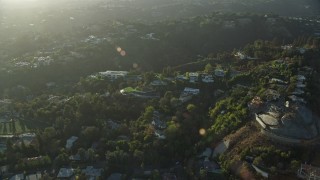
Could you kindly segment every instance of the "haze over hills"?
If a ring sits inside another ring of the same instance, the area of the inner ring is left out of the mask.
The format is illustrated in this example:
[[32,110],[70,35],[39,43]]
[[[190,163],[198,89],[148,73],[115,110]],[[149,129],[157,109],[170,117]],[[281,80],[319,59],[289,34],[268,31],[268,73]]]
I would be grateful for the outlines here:
[[269,179],[308,178],[320,170],[320,52],[320,8],[318,0],[125,0],[0,0],[0,179],[80,179],[149,179],[153,180],[168,179],[196,179],[200,180],[223,179],[259,179],[263,176]]

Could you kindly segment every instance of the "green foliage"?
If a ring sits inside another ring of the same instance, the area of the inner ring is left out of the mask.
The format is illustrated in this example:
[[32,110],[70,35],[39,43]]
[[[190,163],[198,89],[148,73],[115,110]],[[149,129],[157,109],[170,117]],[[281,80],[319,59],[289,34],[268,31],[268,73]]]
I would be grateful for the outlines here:
[[235,89],[232,93],[231,96],[218,102],[214,108],[209,111],[210,119],[211,117],[214,121],[214,122],[210,130],[212,132],[215,134],[220,135],[225,135],[236,129],[240,127],[240,125],[247,121],[247,117],[249,114],[246,104],[247,100],[245,91],[239,89]]
[[209,63],[205,66],[204,71],[204,72],[209,73],[213,71],[213,66]]
[[188,112],[193,113],[194,113],[197,108],[196,105],[192,104],[188,104],[187,107]]

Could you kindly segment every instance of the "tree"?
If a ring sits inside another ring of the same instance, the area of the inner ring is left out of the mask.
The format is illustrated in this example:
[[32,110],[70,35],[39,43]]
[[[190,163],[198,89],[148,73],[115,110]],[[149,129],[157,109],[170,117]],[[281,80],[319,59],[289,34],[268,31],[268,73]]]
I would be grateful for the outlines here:
[[99,133],[100,135],[99,129],[97,127],[93,127],[94,126],[90,127],[86,127],[82,132],[83,137],[86,141],[87,143],[91,142],[90,143],[99,138]]
[[263,163],[261,162],[263,162],[261,157],[259,155],[257,158],[256,156],[253,162],[254,165],[259,166]]
[[143,117],[145,121],[151,121],[151,118],[152,120],[154,110],[155,110],[153,106],[149,106],[145,108],[145,113],[144,111]]
[[188,104],[187,107],[188,112],[193,113],[195,112],[196,108],[197,107],[193,104]]
[[205,66],[204,71],[204,72],[209,73],[213,71],[213,66],[209,63]]
[[124,166],[128,165],[129,158],[129,154],[119,149],[114,150],[116,151],[108,151],[106,154],[106,159],[108,163],[109,164],[113,167],[115,168],[119,168],[123,169]]

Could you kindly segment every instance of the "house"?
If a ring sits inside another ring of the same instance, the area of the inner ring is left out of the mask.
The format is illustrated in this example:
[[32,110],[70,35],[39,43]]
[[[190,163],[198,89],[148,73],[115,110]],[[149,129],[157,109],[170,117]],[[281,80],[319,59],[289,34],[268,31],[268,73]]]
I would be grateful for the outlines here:
[[20,133],[19,138],[21,142],[23,141],[25,145],[28,145],[33,144],[33,145],[37,144],[36,135],[35,133],[23,133],[25,134],[21,134]]
[[306,103],[306,101],[302,98],[296,96],[296,95],[292,95],[287,97],[294,102]]
[[201,92],[199,91],[201,90],[193,88],[185,87],[183,91],[183,93],[188,94],[197,95]]
[[182,93],[179,98],[179,102],[180,101],[183,103],[188,101],[192,99],[193,95],[191,94]]
[[87,166],[86,169],[83,169],[82,172],[83,173],[86,175],[87,179],[91,180],[95,180],[99,179],[102,175],[103,169],[101,168],[97,169],[92,166]]
[[41,172],[38,172],[34,174],[30,174],[26,176],[26,180],[39,180],[43,177],[42,176]]
[[177,80],[181,80],[184,81],[189,79],[184,75],[177,75],[176,78]]
[[198,82],[199,77],[199,73],[195,72],[189,72],[189,82],[192,83]]
[[167,127],[166,123],[160,120],[160,113],[158,111],[154,111],[153,114],[153,119],[151,124],[157,129],[165,129]]
[[301,166],[297,173],[297,176],[302,179],[307,179],[320,180],[320,169],[319,167],[315,167],[307,164],[301,164]]
[[166,123],[162,121],[159,119],[153,119],[151,124],[157,129],[165,129],[167,127]]
[[74,179],[74,170],[71,168],[60,168],[59,172],[57,176],[58,179]]
[[286,50],[291,50],[293,46],[294,45],[288,44],[286,45],[281,46],[281,49]]
[[205,160],[203,162],[203,167],[206,171],[210,173],[214,173],[221,172],[220,169],[219,165],[217,163],[209,161],[208,157],[207,159],[206,157]]
[[78,137],[74,136],[73,136],[69,138],[66,143],[66,149],[71,149],[73,145],[78,139]]
[[156,128],[155,132],[154,132],[156,137],[158,137],[158,139],[166,139],[166,136],[165,136],[163,131],[161,130],[157,130]]
[[99,75],[103,77],[107,78],[112,81],[113,81],[120,78],[125,78],[127,76],[128,72],[126,71],[107,71],[103,72],[99,72]]
[[269,113],[263,113],[261,114],[256,114],[256,120],[260,123],[262,122],[264,125],[261,126],[275,126],[279,125],[279,121],[277,116],[278,116],[277,114]]
[[282,84],[286,84],[288,83],[280,79],[274,78],[273,78],[268,82],[273,83],[278,83]]
[[221,69],[216,69],[214,72],[215,76],[220,77],[225,77],[225,72]]
[[194,95],[197,95],[201,92],[199,91],[201,90],[197,89],[186,87],[180,95],[179,100],[183,103],[188,101],[191,100]]
[[146,34],[146,35],[141,37],[141,39],[154,40],[161,40],[159,39],[154,37],[154,34],[156,33],[148,33],[150,34]]
[[248,59],[247,58],[247,56],[241,52],[239,51],[233,56],[240,58],[242,60]]
[[203,76],[202,74],[202,82],[207,83],[213,83],[214,81],[213,76],[208,74],[204,74]]
[[160,80],[155,80],[151,82],[150,85],[153,86],[166,86],[167,84],[167,82]]
[[17,174],[13,176],[8,180],[24,180],[24,174]]

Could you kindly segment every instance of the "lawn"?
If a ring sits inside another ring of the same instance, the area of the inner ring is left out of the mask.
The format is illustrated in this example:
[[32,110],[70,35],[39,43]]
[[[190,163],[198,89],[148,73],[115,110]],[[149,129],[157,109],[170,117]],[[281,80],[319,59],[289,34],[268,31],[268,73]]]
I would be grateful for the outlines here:
[[0,124],[0,134],[3,135],[19,134],[21,133],[32,132],[36,129],[41,129],[47,127],[47,125],[32,121],[20,120],[16,120],[18,121],[14,121],[2,122]]

